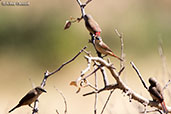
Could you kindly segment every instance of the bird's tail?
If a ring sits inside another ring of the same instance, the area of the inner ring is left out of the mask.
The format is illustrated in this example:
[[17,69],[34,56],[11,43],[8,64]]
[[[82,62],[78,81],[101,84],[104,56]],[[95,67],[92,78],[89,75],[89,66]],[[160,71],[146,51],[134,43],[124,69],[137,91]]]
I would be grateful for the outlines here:
[[168,112],[168,111],[166,107],[164,100],[161,104],[163,111],[163,112],[167,114]]
[[121,61],[123,61],[123,59],[122,59],[114,54],[115,53],[111,53],[112,56],[120,60]]
[[10,113],[16,109],[17,108],[21,106],[19,104],[17,105],[8,112]]

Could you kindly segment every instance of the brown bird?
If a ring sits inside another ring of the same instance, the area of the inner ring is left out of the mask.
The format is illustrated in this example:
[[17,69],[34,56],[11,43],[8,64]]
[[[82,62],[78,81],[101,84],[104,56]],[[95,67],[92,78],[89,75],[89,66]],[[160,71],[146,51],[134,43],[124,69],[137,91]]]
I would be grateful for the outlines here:
[[19,101],[18,105],[17,105],[12,109],[9,111],[9,113],[16,109],[17,108],[24,105],[29,105],[31,108],[31,104],[35,101],[36,101],[36,100],[42,92],[43,92],[47,93],[45,92],[47,91],[42,88],[38,86],[38,87],[35,88],[31,90]]
[[163,95],[162,88],[155,78],[150,77],[149,79],[150,87],[149,85],[149,90],[150,94],[154,101],[156,101],[160,103],[161,103],[162,108],[164,113],[168,114],[166,113],[168,113],[168,111],[165,104]]
[[101,31],[102,31],[98,24],[93,18],[90,14],[87,14],[83,17],[85,21],[85,25],[89,32],[96,35],[96,36],[100,36]]
[[95,40],[95,42],[94,42],[96,50],[102,54],[106,55],[104,56],[108,55],[112,56],[120,60],[121,61],[123,61],[120,57],[116,56],[108,46],[102,41],[101,37],[96,37]]

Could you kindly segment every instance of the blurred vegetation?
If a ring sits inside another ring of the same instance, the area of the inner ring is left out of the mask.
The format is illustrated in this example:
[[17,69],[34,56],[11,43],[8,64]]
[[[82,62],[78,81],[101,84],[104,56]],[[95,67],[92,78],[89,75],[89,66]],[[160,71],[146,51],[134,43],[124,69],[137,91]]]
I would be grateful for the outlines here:
[[[7,112],[30,87],[28,77],[30,76],[32,80],[38,84],[42,78],[42,74],[47,69],[51,71],[55,69],[64,62],[72,57],[82,48],[86,45],[88,45],[88,49],[95,55],[91,44],[88,44],[89,35],[82,20],[80,23],[74,23],[69,30],[64,31],[63,28],[66,20],[72,16],[76,18],[81,16],[80,10],[76,0],[51,0],[53,1],[45,0],[27,0],[30,2],[30,6],[2,6],[0,3],[0,60],[1,78],[0,82],[1,84],[0,89],[5,91],[1,93],[1,113]],[[133,81],[135,80],[139,80],[132,68],[130,68],[129,61],[135,61],[143,76],[155,75],[157,76],[161,75],[161,65],[160,58],[158,54],[158,39],[163,38],[163,44],[166,57],[171,57],[170,48],[171,50],[171,31],[171,13],[170,15],[171,7],[171,0],[131,0],[127,1],[123,0],[93,0],[86,8],[86,12],[92,15],[102,28],[102,35],[104,42],[108,44],[118,56],[120,53],[120,42],[118,37],[113,30],[116,28],[124,34],[125,52],[127,61],[126,68],[128,77],[125,77],[130,87],[140,92],[143,88],[139,81]],[[52,91],[46,96],[47,101],[43,107],[48,103],[53,101],[53,107],[52,112],[56,109],[56,104],[62,105],[59,103],[54,102],[55,97],[56,99],[55,92],[52,96],[51,92],[54,91],[51,87],[55,85],[61,89],[69,100],[70,110],[72,114],[83,112],[88,113],[92,113],[93,101],[91,106],[89,101],[95,100],[91,98],[87,98],[83,99],[81,95],[76,96],[73,89],[68,86],[69,82],[77,77],[82,69],[86,67],[86,62],[82,60],[73,65],[62,71],[55,78],[49,80],[47,88]],[[114,94],[120,96],[113,98],[117,102],[126,107],[131,106],[125,98],[120,102],[121,93],[117,92]],[[118,113],[122,107],[117,108],[117,106],[111,109]],[[44,113],[50,113],[46,106]],[[171,61],[167,58],[168,65]],[[117,60],[115,66],[119,66]],[[11,89],[11,87],[15,87],[16,89]],[[16,93],[18,88],[20,92]],[[88,105],[90,108],[85,109]],[[148,77],[144,77],[146,81]],[[139,86],[135,88],[135,84]],[[49,109],[52,108],[49,104]],[[16,0],[9,0],[14,2]],[[25,110],[30,111],[29,108]],[[129,76],[133,76],[130,79]]]
[[[77,24],[73,24],[70,30],[64,31],[63,28],[65,22],[70,16],[79,17],[80,15],[80,10],[78,6],[75,1],[59,1],[59,0],[50,2],[46,1],[43,2],[39,0],[40,1],[30,1],[30,6],[26,7],[16,7],[0,6],[0,13],[1,14],[0,21],[0,56],[6,52],[15,51],[16,53],[31,56],[40,66],[40,64],[45,67],[50,67],[53,62],[62,60],[69,57],[76,52],[85,45],[87,45],[88,33],[84,26],[84,22]],[[162,37],[166,48],[169,50],[171,47],[170,43],[171,31],[170,33],[171,28],[170,24],[171,20],[171,16],[169,11],[171,10],[171,6],[170,1],[166,0],[162,1],[157,0],[147,1],[137,1],[133,0],[128,2],[122,1],[113,1],[111,0],[107,2],[100,0],[98,2],[94,0],[86,9],[87,12],[92,14],[94,18],[98,21],[103,30],[102,35],[106,43],[108,43],[112,48],[119,49],[119,40],[115,38],[114,28],[118,28],[122,32],[124,33],[126,47],[125,48],[127,52],[136,55],[143,56],[147,54],[151,54],[151,52],[157,49],[158,42],[158,38]],[[120,53],[117,50],[116,53]]]

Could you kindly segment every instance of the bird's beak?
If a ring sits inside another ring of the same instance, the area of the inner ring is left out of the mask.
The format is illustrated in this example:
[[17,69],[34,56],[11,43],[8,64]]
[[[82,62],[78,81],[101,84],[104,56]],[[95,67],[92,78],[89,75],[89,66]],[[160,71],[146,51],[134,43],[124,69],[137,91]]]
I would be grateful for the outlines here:
[[41,89],[41,91],[46,93],[48,92],[44,89]]

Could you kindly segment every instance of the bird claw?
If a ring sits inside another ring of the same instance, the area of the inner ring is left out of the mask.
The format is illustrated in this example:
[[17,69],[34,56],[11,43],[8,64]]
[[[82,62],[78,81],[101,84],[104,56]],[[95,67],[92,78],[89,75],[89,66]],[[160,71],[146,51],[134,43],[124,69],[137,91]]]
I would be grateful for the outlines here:
[[37,114],[38,110],[37,108],[32,110],[34,111],[32,112],[36,112]]

